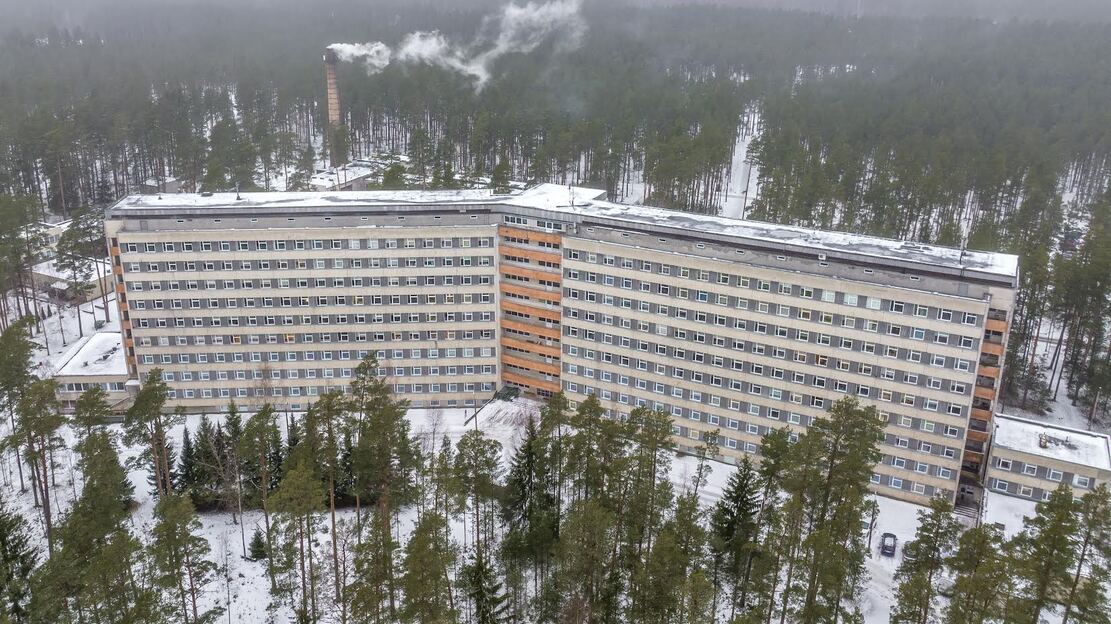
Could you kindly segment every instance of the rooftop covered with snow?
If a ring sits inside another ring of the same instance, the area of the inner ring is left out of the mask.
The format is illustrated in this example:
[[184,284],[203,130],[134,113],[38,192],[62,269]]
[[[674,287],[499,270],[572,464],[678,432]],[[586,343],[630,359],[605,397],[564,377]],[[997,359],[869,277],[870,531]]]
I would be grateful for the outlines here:
[[[32,266],[32,272],[36,274],[67,282],[72,279],[72,273],[59,269],[55,259],[49,259]],[[101,265],[99,269],[92,263],[90,263],[91,274],[89,276],[89,281],[95,281],[99,276],[101,277],[111,274],[111,266],[108,259],[99,261]]]
[[790,253],[810,254],[826,253],[840,257],[899,262],[981,274],[1013,281],[1018,275],[1018,257],[1010,254],[970,251],[885,238],[705,215],[604,201],[602,190],[543,184],[522,191],[499,195],[488,189],[332,192],[293,192],[243,193],[238,201],[235,193],[128,196],[119,202],[109,211],[109,218],[173,218],[209,216],[247,216],[378,213],[440,207],[455,209],[467,207],[495,212],[546,211],[554,218],[573,222],[642,230],[682,236],[703,236]]
[[378,175],[382,170],[381,166],[370,161],[362,160],[357,160],[350,163],[318,172],[311,176],[309,182],[310,186],[322,190],[331,190],[341,185],[360,179]]
[[1111,470],[1111,441],[1107,435],[1009,416],[997,415],[994,420],[995,430],[992,443],[996,447],[1104,470]]
[[100,332],[92,335],[78,351],[55,373],[56,377],[100,376],[126,376],[128,373],[122,345],[122,335],[118,332]]

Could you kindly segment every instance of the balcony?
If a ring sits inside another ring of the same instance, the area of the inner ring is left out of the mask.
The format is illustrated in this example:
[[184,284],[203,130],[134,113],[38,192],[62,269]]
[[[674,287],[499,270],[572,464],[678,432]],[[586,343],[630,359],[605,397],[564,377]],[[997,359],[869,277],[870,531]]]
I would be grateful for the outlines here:
[[980,366],[985,367],[999,368],[1001,361],[999,357],[991,354],[982,353],[979,362]]
[[973,442],[986,443],[990,435],[987,431],[977,431],[970,428],[967,433],[967,440]]
[[558,325],[551,326],[531,320],[525,319],[519,319],[515,317],[503,317],[501,324],[503,328],[507,328],[526,333],[535,336],[553,341],[557,343],[561,340],[561,331]]
[[542,376],[546,379],[558,379],[560,372],[560,366],[559,361],[555,359],[512,351],[503,351],[501,359],[502,363],[512,365],[517,367]]
[[986,366],[981,365],[977,371],[978,376],[989,378],[995,380],[999,379],[1000,375],[1000,370],[998,367]]
[[1000,343],[990,342],[985,340],[981,346],[981,350],[982,354],[986,354],[993,355],[997,357],[1002,357],[1004,353],[1003,345]]
[[1006,334],[1008,327],[1006,320],[995,320],[990,318],[985,321],[985,330],[1002,334]]
[[972,418],[988,422],[992,421],[992,412],[988,409],[984,409],[973,407],[971,413]]
[[980,398],[992,401],[996,398],[996,392],[994,389],[977,385],[974,391],[974,396]]
[[544,341],[544,343],[537,341],[532,341],[522,338],[510,337],[504,334],[501,340],[502,346],[507,348],[530,352],[558,360],[561,356],[559,344],[551,341]]

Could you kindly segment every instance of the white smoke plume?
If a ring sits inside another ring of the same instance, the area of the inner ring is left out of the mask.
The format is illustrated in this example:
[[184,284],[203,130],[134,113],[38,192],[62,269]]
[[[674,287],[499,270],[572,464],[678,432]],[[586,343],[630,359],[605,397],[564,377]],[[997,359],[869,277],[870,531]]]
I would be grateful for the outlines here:
[[378,73],[392,62],[433,65],[459,73],[472,79],[479,90],[490,80],[492,64],[507,53],[530,53],[550,38],[559,36],[556,50],[566,52],[580,45],[587,26],[580,12],[582,0],[552,0],[540,3],[531,1],[521,5],[511,3],[503,7],[499,15],[485,19],[479,34],[474,41],[467,45],[454,44],[438,31],[418,31],[405,36],[395,50],[381,42],[361,44],[338,43],[328,46],[342,61],[363,63],[369,75]]
[[336,54],[337,59],[347,62],[354,62],[361,61],[366,65],[368,73],[376,73],[382,70],[391,62],[391,51],[388,46],[380,42],[364,44],[335,43],[327,47]]

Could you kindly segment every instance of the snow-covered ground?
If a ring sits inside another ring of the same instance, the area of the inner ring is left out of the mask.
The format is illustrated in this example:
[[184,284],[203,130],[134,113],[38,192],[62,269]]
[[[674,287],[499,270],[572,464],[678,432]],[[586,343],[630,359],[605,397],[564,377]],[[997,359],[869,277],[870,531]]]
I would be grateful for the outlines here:
[[[262,526],[262,512],[250,511],[244,514],[240,524],[234,523],[230,513],[206,513],[201,515],[202,533],[212,549],[211,556],[218,566],[228,566],[227,583],[221,574],[206,590],[203,601],[209,606],[219,605],[229,609],[231,622],[264,622],[271,602],[264,563],[248,561],[243,557],[246,544],[256,527]],[[472,420],[473,409],[413,409],[408,413],[413,434],[426,449],[437,447],[445,434],[455,443],[468,429],[477,428],[502,445],[504,469],[520,442],[527,419],[538,416],[539,404],[520,399],[512,402],[493,402],[479,412],[477,420]],[[893,592],[893,577],[899,558],[881,557],[878,552],[879,535],[887,531],[898,536],[900,546],[913,537],[920,507],[892,499],[878,498],[880,512],[873,532],[870,557],[866,563],[870,578],[861,602],[869,624],[887,623]],[[149,490],[146,470],[130,470],[129,476],[135,487],[138,506],[131,516],[132,530],[139,536],[149,535],[153,525],[154,501]],[[11,457],[8,453],[3,460],[4,498],[32,523],[41,537],[41,514],[34,507],[30,491],[20,494]],[[78,493],[79,481],[72,458],[68,451],[62,453],[54,496],[55,508],[67,510]],[[707,508],[719,498],[734,467],[713,462],[708,482],[700,491],[701,502]],[[697,458],[687,455],[677,455],[670,475],[677,490],[689,487],[696,469]],[[400,514],[397,527],[403,541],[416,521],[416,509],[407,509]],[[325,562],[329,547],[327,522],[320,522],[315,544]],[[467,534],[461,520],[453,524],[452,531],[459,544],[466,544]],[[286,607],[273,610],[274,622],[291,622],[293,617]],[[125,462],[140,453],[137,448],[123,448],[120,458]],[[184,426],[194,431],[200,422],[200,416],[188,416]],[[342,510],[337,514],[340,521],[353,521],[353,510]],[[180,448],[182,428],[177,426],[172,433],[175,446]],[[74,443],[73,433],[67,429],[61,433],[69,447]],[[222,421],[223,415],[209,415],[215,421]]]
[[[1060,328],[1043,320],[1037,347],[1037,363],[1043,377],[1048,383],[1052,378],[1053,384],[1050,388],[1051,397],[1045,414],[1022,409],[1016,405],[1003,405],[1002,411],[1007,414],[1046,422],[1075,429],[1088,430],[1088,412],[1083,406],[1075,405],[1067,395],[1066,380],[1057,381],[1065,361],[1063,345],[1057,361],[1054,366],[1053,356],[1060,340],[1067,340],[1066,336],[1061,335]],[[1097,423],[1090,430],[1111,434],[1111,427]],[[1058,386],[1057,399],[1052,398],[1054,386]]]

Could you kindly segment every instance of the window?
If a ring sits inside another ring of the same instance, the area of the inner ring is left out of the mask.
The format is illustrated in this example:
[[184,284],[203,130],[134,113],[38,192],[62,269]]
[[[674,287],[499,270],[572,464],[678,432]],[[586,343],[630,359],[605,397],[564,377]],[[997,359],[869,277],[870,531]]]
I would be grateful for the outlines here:
[[1037,474],[1037,466],[1030,464],[1024,464],[1022,472],[1025,475],[1033,476]]
[[1086,488],[1090,487],[1091,480],[1089,477],[1080,475],[1074,475],[1073,482],[1077,487]]
[[1048,472],[1048,478],[1053,481],[1058,482],[1062,481],[1063,477],[1063,473],[1061,471],[1054,469],[1050,469]]
[[1005,470],[1010,471],[1012,468],[1012,464],[1011,460],[1002,458],[997,458],[997,467],[1001,469],[1001,470]]

